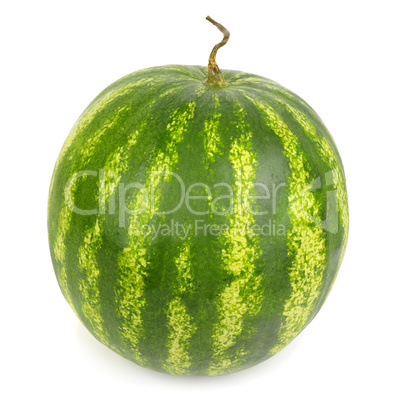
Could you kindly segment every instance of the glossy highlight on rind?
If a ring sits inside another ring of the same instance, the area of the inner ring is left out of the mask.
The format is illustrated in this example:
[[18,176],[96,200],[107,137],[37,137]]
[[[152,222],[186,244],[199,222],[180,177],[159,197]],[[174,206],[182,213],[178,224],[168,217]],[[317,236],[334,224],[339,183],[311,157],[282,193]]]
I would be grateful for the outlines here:
[[[319,311],[332,286],[344,255],[348,233],[348,210],[345,177],[339,154],[331,136],[315,112],[295,94],[266,78],[237,71],[222,70],[228,85],[217,88],[206,83],[208,72],[205,67],[172,65],[141,70],[124,77],[104,90],[87,108],[74,126],[57,160],[49,190],[48,221],[50,251],[57,279],[64,296],[82,322],[97,339],[124,357],[148,368],[177,375],[220,375],[235,372],[261,362],[279,351],[300,333]],[[184,187],[187,191],[193,185],[194,197],[176,209]],[[254,228],[269,227],[270,235],[263,234]],[[269,190],[268,197],[261,197],[262,186]],[[215,235],[212,227],[226,228]],[[150,235],[151,228],[160,230],[157,235]],[[226,197],[230,186],[233,198]],[[96,211],[84,215],[76,211]],[[182,228],[180,232],[171,231],[173,227]]]

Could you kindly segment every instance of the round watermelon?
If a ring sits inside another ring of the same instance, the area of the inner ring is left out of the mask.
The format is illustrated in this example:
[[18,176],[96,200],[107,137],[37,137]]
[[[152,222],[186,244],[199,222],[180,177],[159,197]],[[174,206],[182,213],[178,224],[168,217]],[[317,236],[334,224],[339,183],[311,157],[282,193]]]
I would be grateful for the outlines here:
[[228,38],[228,32],[212,20],[225,34],[224,40],[213,49],[208,67],[171,65],[146,69],[129,74],[108,87],[91,102],[75,124],[60,153],[51,181],[48,208],[48,227],[51,256],[57,279],[64,296],[85,327],[101,342],[122,356],[145,367],[164,372],[183,375],[221,375],[250,367],[274,355],[296,337],[316,315],[330,291],[344,254],[348,230],[348,210],[344,171],[335,143],[320,118],[300,97],[269,79],[238,71],[218,69],[215,60],[216,51]]

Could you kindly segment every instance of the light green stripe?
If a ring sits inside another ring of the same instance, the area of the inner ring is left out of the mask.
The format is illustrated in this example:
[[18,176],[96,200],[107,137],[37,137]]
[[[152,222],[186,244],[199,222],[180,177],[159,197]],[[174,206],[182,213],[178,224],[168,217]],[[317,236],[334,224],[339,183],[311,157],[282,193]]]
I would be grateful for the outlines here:
[[136,143],[139,135],[144,129],[146,125],[142,123],[140,130],[136,130],[131,134],[130,134],[126,143],[117,148],[115,152],[111,154],[107,161],[103,170],[104,176],[104,181],[102,190],[99,195],[100,195],[99,205],[102,205],[106,213],[110,197],[114,194],[120,183],[122,176],[129,168],[129,156],[133,147]]
[[[71,211],[69,207],[65,201],[63,208],[60,213],[58,223],[58,229],[53,249],[55,259],[59,265],[58,274],[58,282],[64,296],[74,312],[78,315],[78,314],[73,304],[71,296],[68,285],[67,269],[66,264],[66,249],[64,240],[70,227],[71,217]],[[75,182],[70,182],[65,191],[72,194],[76,187]]]
[[[147,250],[149,238],[138,234],[138,228],[148,223],[155,215],[158,209],[160,201],[160,193],[155,190],[154,205],[152,209],[148,203],[144,211],[130,220],[128,231],[129,243],[119,256],[119,278],[117,282],[116,301],[118,308],[117,314],[121,317],[122,322],[120,328],[122,338],[126,341],[135,360],[142,363],[144,360],[138,348],[138,344],[143,332],[141,311],[145,304],[144,289],[144,278],[146,274],[148,262]],[[190,120],[194,118],[195,102],[189,102],[183,110],[177,109],[173,114],[166,128],[166,136],[168,140],[168,144],[165,150],[158,153],[148,173],[145,185],[146,190],[152,188],[156,189],[162,180],[161,172],[172,171],[178,161],[177,144],[181,142]],[[129,207],[133,211],[140,210],[143,206],[143,195],[140,191]]]
[[[82,132],[110,102],[117,98],[126,94],[136,87],[143,85],[152,85],[153,78],[144,78],[137,81],[134,81],[124,86],[111,91],[104,95],[99,99],[88,107],[87,108],[76,122],[64,143],[56,163],[54,171],[58,170],[59,166],[64,159],[67,152],[73,143],[78,134]],[[54,181],[54,174],[50,184],[50,193],[52,192]]]
[[217,155],[221,155],[222,151],[220,150],[221,142],[218,131],[220,124],[220,120],[221,114],[219,111],[220,102],[219,104],[219,98],[216,93],[214,97],[215,106],[213,114],[211,118],[206,120],[204,124],[204,149],[206,153],[208,159],[212,162],[214,162]]
[[107,131],[111,131],[114,127],[118,125],[118,124],[121,119],[121,112],[128,111],[132,108],[128,105],[124,105],[115,110],[114,114],[106,123],[102,128],[97,130],[92,136],[88,138],[84,145],[81,149],[79,154],[81,158],[80,165],[84,165],[93,155],[99,143],[101,138],[104,136]]
[[281,140],[284,155],[289,162],[290,171],[289,182],[289,207],[288,211],[291,223],[291,227],[287,234],[288,255],[293,257],[289,270],[289,278],[292,289],[291,295],[285,303],[278,341],[277,345],[268,352],[269,356],[275,354],[290,342],[306,325],[315,306],[320,293],[325,265],[326,252],[325,245],[325,239],[322,228],[318,225],[312,226],[311,219],[319,219],[320,205],[310,190],[312,178],[308,172],[308,164],[305,158],[299,141],[279,115],[269,106],[253,99],[249,98],[264,114],[266,124]]
[[[78,316],[77,311],[73,305],[71,295],[68,286],[65,239],[70,228],[73,211],[70,206],[74,204],[75,193],[77,188],[77,182],[74,178],[66,184],[63,206],[59,215],[58,226],[55,243],[53,249],[55,258],[59,265],[59,284],[66,299]],[[73,166],[77,166],[78,161],[82,162],[81,159],[85,159],[85,162],[89,162],[95,151],[95,146],[103,135],[109,130],[119,123],[119,113],[112,117],[113,118],[108,119],[104,126],[95,133],[93,137],[89,138],[84,146],[80,150]],[[118,111],[128,110],[128,106],[125,106],[118,109]],[[60,161],[63,156],[60,154],[58,161]],[[58,168],[58,164],[56,164],[55,173]],[[73,167],[72,170],[73,172],[76,167]],[[74,172],[73,175],[74,176],[78,172]],[[69,199],[65,198],[67,194]]]
[[100,245],[100,233],[101,231],[98,218],[95,226],[87,232],[84,238],[82,247],[80,245],[78,256],[80,269],[87,279],[79,281],[79,288],[83,302],[81,308],[84,315],[90,323],[95,334],[101,342],[113,350],[118,351],[109,341],[109,333],[104,327],[104,321],[101,314],[100,293],[99,295],[98,282],[100,274],[97,262],[96,253]]
[[245,196],[244,191],[251,188],[256,177],[255,168],[257,164],[251,142],[251,133],[245,123],[245,111],[237,104],[238,129],[243,133],[233,144],[229,154],[229,158],[235,174],[235,201],[233,210],[234,214],[230,218],[230,229],[223,239],[225,246],[222,251],[223,268],[236,278],[224,288],[219,297],[218,307],[219,321],[214,325],[213,340],[213,362],[208,371],[210,375],[216,375],[223,374],[229,367],[238,365],[245,356],[246,351],[238,350],[236,358],[231,355],[230,348],[235,345],[237,337],[242,333],[244,317],[257,314],[261,307],[263,292],[261,283],[262,277],[255,275],[255,261],[261,252],[258,246],[258,238],[253,234],[251,227],[255,223],[252,212],[250,198]]
[[59,217],[58,228],[59,226],[58,232],[54,246],[53,252],[56,260],[59,264],[58,275],[58,280],[60,288],[68,303],[75,313],[78,314],[73,304],[71,296],[68,285],[68,281],[65,260],[65,247],[64,240],[70,225],[70,210],[68,207],[64,207],[61,212]]
[[[101,217],[98,215],[95,225],[86,231],[84,235],[84,243],[79,249],[78,257],[81,271],[84,273],[84,278],[79,281],[79,287],[81,294],[82,303],[81,308],[84,315],[86,317],[98,338],[106,345],[115,350],[108,340],[109,336],[108,332],[103,326],[103,320],[101,312],[101,301],[98,287],[100,276],[96,255],[102,245],[101,239],[102,239],[103,228],[102,223],[100,226]],[[117,149],[108,159],[104,168],[104,181],[102,191],[100,193],[100,205],[104,205],[105,211],[107,214],[107,207],[111,196],[113,195],[121,180],[122,174],[127,171],[130,152],[137,140],[140,131],[136,130],[128,137],[128,141]],[[141,124],[141,132],[145,125]]]
[[[136,87],[143,85],[151,85],[153,78],[144,78],[137,81],[134,81],[124,86],[109,92],[103,96],[87,108],[80,117],[73,127],[63,146],[56,163],[55,170],[56,171],[63,160],[67,152],[73,143],[78,134],[82,132],[109,103],[117,98],[126,94]],[[52,190],[53,180],[49,189]]]
[[288,90],[287,89],[272,81],[272,82],[263,77],[251,76],[246,73],[242,73],[236,75],[231,78],[231,80],[235,79],[239,79],[238,83],[242,84],[240,85],[254,84],[258,85],[258,88],[254,88],[260,91],[263,89],[265,89],[269,92],[271,97],[275,92],[281,94],[285,97],[305,106],[306,108],[310,108],[305,101]]
[[348,208],[346,188],[340,168],[338,160],[328,140],[324,136],[317,132],[315,127],[302,112],[287,104],[285,104],[286,108],[292,115],[295,120],[300,124],[308,138],[316,144],[318,153],[319,153],[323,161],[328,164],[331,170],[333,183],[337,192],[338,212],[339,210],[341,225],[345,232],[345,237],[343,241],[341,257],[339,264],[341,263],[347,241],[349,222]]
[[196,331],[196,327],[191,317],[182,301],[183,296],[192,289],[192,280],[190,268],[190,247],[187,242],[183,247],[175,262],[177,269],[177,286],[175,291],[176,295],[169,303],[167,312],[168,324],[169,329],[167,346],[168,350],[168,356],[166,361],[163,366],[165,370],[172,374],[182,375],[187,373],[187,369],[191,366],[191,362],[189,352],[189,340]]

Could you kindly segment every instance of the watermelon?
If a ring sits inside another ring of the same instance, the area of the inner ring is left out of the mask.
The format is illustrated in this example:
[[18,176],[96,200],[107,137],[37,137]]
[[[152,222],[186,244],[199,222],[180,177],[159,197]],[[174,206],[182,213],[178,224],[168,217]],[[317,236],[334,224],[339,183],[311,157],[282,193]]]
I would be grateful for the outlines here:
[[145,69],[125,76],[105,89],[89,104],[72,129],[57,160],[50,186],[48,208],[48,228],[51,257],[58,282],[64,297],[83,324],[99,341],[125,358],[150,369],[178,375],[218,375],[236,372],[268,359],[292,341],[313,319],[323,304],[332,286],[344,255],[348,232],[348,209],[344,170],[334,140],[321,120],[309,105],[295,94],[267,78],[234,70],[220,70],[215,62],[216,51],[230,35],[223,27],[211,20],[224,34],[224,40],[213,49],[208,66],[170,65]]

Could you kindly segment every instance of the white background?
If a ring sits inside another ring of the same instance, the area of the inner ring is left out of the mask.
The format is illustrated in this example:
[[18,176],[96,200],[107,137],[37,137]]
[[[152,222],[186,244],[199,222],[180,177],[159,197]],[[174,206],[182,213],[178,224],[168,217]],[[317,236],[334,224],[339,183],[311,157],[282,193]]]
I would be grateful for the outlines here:
[[[401,228],[402,64],[402,40],[401,11],[397,0],[279,1],[135,1],[61,1],[25,1],[1,2],[0,18],[1,62],[0,66],[1,120],[1,254],[1,374],[0,397],[1,401],[205,401],[241,401],[255,399],[271,401],[401,401],[401,302],[402,265],[400,255],[402,244]],[[299,94],[317,111],[333,135],[342,156],[346,172],[350,207],[350,238],[344,261],[332,292],[318,316],[294,342],[273,358],[251,369],[230,376],[207,378],[175,377],[146,370],[122,358],[96,341],[79,322],[63,298],[56,282],[48,251],[46,223],[47,193],[54,164],[63,143],[74,122],[90,101],[105,87],[125,74],[142,68],[173,63],[206,65],[210,50],[221,38],[219,31],[204,19],[208,14],[231,30],[230,42],[218,52],[219,67],[260,74],[272,79]]]

